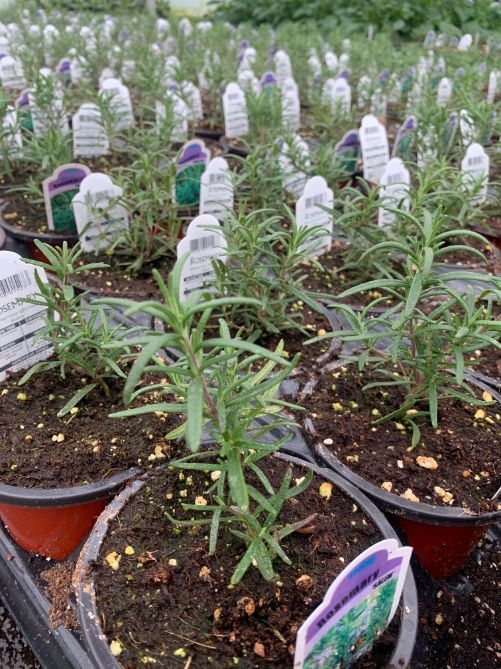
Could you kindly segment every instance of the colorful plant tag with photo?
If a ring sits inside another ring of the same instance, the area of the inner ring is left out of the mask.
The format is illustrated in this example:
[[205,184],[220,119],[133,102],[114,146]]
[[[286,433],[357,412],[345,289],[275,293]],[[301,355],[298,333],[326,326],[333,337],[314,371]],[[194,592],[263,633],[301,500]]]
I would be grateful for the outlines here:
[[185,206],[198,206],[200,201],[201,176],[205,171],[210,159],[211,155],[205,144],[202,140],[192,140],[184,145],[180,153],[177,163],[175,190],[175,200],[178,205]]
[[58,168],[54,171],[53,175],[45,179],[42,184],[46,211],[48,228],[59,233],[76,233],[77,231],[75,219],[71,203],[74,197],[78,193],[82,180],[89,175],[91,171],[87,166],[78,164],[67,164]]
[[476,204],[486,202],[487,194],[490,160],[488,155],[480,144],[474,143],[469,146],[461,163],[461,168],[463,175],[463,185],[470,195],[470,201]]
[[37,334],[43,329],[45,324],[43,318],[47,310],[42,307],[21,302],[22,298],[37,297],[39,291],[35,278],[35,270],[43,283],[48,283],[45,271],[41,268],[36,268],[25,263],[18,254],[8,251],[0,251],[0,381],[4,380],[8,371],[12,372],[30,367],[36,363],[49,357],[52,353],[52,346],[46,341],[36,338]]
[[178,259],[189,253],[181,274],[180,285],[180,302],[185,302],[189,295],[204,288],[210,290],[210,284],[215,275],[212,259],[223,259],[226,254],[227,243],[218,220],[213,215],[204,214],[194,219],[188,226],[185,237],[178,243],[177,254]]
[[378,183],[381,176],[389,160],[389,149],[387,135],[385,128],[374,115],[370,115],[363,116],[359,133],[363,163],[363,175],[366,180],[373,183]]
[[305,227],[313,228],[318,226],[319,230],[318,237],[305,243],[304,248],[311,248],[309,253],[312,257],[321,255],[330,250],[332,244],[333,222],[333,215],[321,207],[333,208],[333,190],[329,188],[324,178],[320,176],[315,176],[308,180],[304,188],[303,194],[296,203],[295,213],[296,217],[296,223],[298,228]]
[[392,156],[394,158],[399,158],[406,162],[412,160],[412,151],[415,139],[415,132],[417,123],[415,115],[410,115],[405,118],[397,133],[393,147]]
[[228,213],[233,210],[234,200],[234,188],[230,169],[228,163],[225,158],[217,156],[211,160],[201,177],[200,200],[200,204],[199,211],[200,215],[207,214],[213,215],[220,221],[224,221]]
[[16,99],[14,103],[15,107],[18,111],[20,118],[21,128],[33,132],[33,121],[30,106],[29,95],[27,90],[21,93]]
[[378,213],[378,225],[382,227],[389,227],[394,225],[397,219],[397,214],[387,210],[383,207],[399,208],[408,211],[410,206],[409,190],[410,186],[410,174],[400,158],[392,158],[388,163],[381,177],[380,184],[381,188],[379,192],[380,205]]
[[86,103],[81,105],[77,112],[73,117],[72,121],[73,139],[73,156],[90,158],[109,154],[110,144],[103,125],[101,112],[98,106],[92,103]]
[[81,245],[85,252],[96,252],[101,251],[111,246],[118,234],[129,227],[129,219],[127,209],[120,203],[123,193],[122,189],[114,184],[110,177],[101,173],[92,173],[81,182],[79,191],[72,200],[72,205]]
[[72,64],[71,58],[67,57],[63,57],[57,64],[56,71],[60,79],[65,86],[71,85],[71,62]]
[[347,669],[359,658],[370,651],[376,640],[388,626],[397,610],[408,569],[412,547],[400,547],[396,539],[386,539],[367,549],[341,572],[329,588],[322,602],[308,618],[298,631],[293,669],[321,669],[327,667]]
[[354,174],[356,170],[356,167],[361,155],[360,140],[358,131],[354,129],[347,132],[339,142],[335,145],[334,152],[335,161],[341,170],[343,175],[350,176]]
[[223,102],[225,129],[225,136],[230,139],[240,137],[246,135],[249,131],[249,122],[245,94],[237,83],[231,82],[226,87],[223,97]]

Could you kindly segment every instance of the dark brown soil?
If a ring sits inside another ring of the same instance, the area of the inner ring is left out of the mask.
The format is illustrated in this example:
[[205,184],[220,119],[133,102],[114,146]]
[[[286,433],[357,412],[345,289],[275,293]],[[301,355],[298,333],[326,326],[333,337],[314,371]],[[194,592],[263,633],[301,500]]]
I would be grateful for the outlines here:
[[[173,455],[176,446],[165,441],[163,437],[181,421],[177,414],[156,415],[150,414],[123,419],[108,419],[109,414],[124,408],[121,398],[123,382],[112,384],[110,398],[94,391],[78,404],[79,412],[74,416],[68,415],[59,419],[56,414],[82,385],[80,375],[68,374],[64,381],[53,371],[34,376],[27,385],[20,387],[16,384],[24,373],[17,373],[0,385],[0,480],[6,484],[34,488],[64,487],[98,481],[137,465],[144,468],[154,466]],[[159,458],[150,458],[158,452]]]
[[481,244],[478,240],[467,237],[464,237],[450,240],[450,244],[468,246],[476,249],[483,253],[488,263],[485,263],[475,254],[464,251],[453,251],[440,257],[440,261],[447,265],[453,265],[464,266],[468,268],[476,268],[491,272],[498,275],[501,274],[501,257],[499,252],[496,247],[491,244]]
[[465,360],[465,363],[475,371],[479,372],[496,380],[501,380],[501,350],[491,346],[484,349],[477,351],[470,355],[469,359]]
[[[403,496],[409,489],[420,501],[438,505],[445,504],[468,509],[474,512],[491,508],[493,503],[488,501],[500,486],[499,445],[501,441],[501,406],[497,403],[482,408],[485,416],[474,418],[479,407],[467,406],[460,401],[444,400],[439,403],[439,428],[435,431],[426,419],[415,418],[421,429],[421,439],[418,446],[412,450],[410,428],[393,421],[376,425],[374,421],[399,407],[403,398],[400,390],[390,387],[362,390],[363,386],[380,377],[371,377],[369,373],[360,373],[354,365],[323,372],[309,395],[300,396],[298,402],[307,409],[297,420],[310,426],[313,434],[306,428],[303,432],[306,440],[312,444],[323,442],[334,455],[355,472],[378,486],[391,483],[391,493]],[[434,458],[435,469],[430,469],[418,464],[417,457]],[[452,499],[443,498],[443,491],[452,494]]]
[[[281,577],[278,583],[264,581],[255,568],[250,570],[238,586],[228,586],[231,576],[244,545],[227,531],[227,524],[221,526],[217,557],[208,556],[207,529],[175,529],[165,517],[165,512],[187,519],[192,513],[181,510],[179,501],[193,502],[198,494],[208,497],[207,486],[212,484],[206,475],[196,473],[182,480],[178,470],[166,471],[154,475],[111,524],[95,569],[99,616],[108,642],[119,642],[121,649],[118,659],[126,669],[135,669],[154,660],[156,667],[197,669],[211,665],[220,669],[270,667],[280,669],[291,666],[297,628],[320,602],[328,586],[345,565],[365,548],[379,539],[373,525],[353,503],[333,488],[330,501],[319,496],[320,478],[315,477],[308,491],[298,500],[288,500],[280,517],[281,522],[293,522],[318,513],[309,528],[288,537],[282,545],[294,564],[289,568],[277,558],[275,568]],[[393,633],[390,627],[388,638],[373,651],[372,658],[362,659],[356,667],[385,667]],[[285,468],[284,463],[275,463],[273,470],[267,465],[266,474],[277,488]],[[120,560],[117,570],[112,569],[106,559],[109,555]],[[295,467],[294,477],[304,476],[304,470]]]
[[78,629],[78,623],[74,610],[69,604],[71,592],[71,580],[75,564],[68,561],[52,567],[42,572],[41,577],[46,582],[45,593],[50,601],[49,612],[49,617],[50,623],[53,628],[63,626],[68,629]]

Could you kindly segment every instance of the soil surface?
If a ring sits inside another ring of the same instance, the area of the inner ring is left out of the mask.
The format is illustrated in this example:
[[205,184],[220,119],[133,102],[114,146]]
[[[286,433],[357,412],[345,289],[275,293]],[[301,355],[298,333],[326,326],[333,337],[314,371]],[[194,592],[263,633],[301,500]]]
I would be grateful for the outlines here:
[[61,626],[74,630],[78,628],[78,624],[74,609],[70,606],[71,584],[71,580],[75,565],[70,561],[66,561],[42,572],[41,576],[46,584],[45,593],[50,602],[49,611],[50,624],[54,628]]
[[[53,370],[33,377],[28,384],[21,387],[16,384],[25,372],[15,373],[0,385],[0,479],[3,483],[31,488],[43,488],[73,486],[101,480],[134,466],[151,467],[173,456],[176,448],[173,442],[166,442],[163,437],[182,420],[177,414],[147,414],[130,418],[116,419],[107,418],[109,414],[124,408],[121,396],[123,381],[112,384],[110,397],[106,397],[96,389],[79,403],[77,414],[58,418],[57,413],[82,385],[82,376],[69,373],[64,381]],[[145,397],[144,402],[154,399]]]
[[[378,379],[367,372],[359,373],[355,365],[337,367],[318,376],[318,382],[305,393],[300,393],[296,402],[307,409],[295,419],[306,426],[302,433],[309,444],[322,443],[337,457],[359,475],[397,495],[402,495],[412,499],[411,494],[420,501],[432,504],[460,507],[476,512],[494,507],[489,501],[500,486],[499,453],[498,447],[501,442],[501,406],[497,403],[483,407],[467,406],[458,400],[443,400],[439,402],[439,427],[435,431],[425,418],[416,418],[421,430],[421,438],[417,448],[411,448],[411,428],[396,420],[376,425],[374,421],[398,408],[403,400],[403,393],[394,387],[375,387],[364,392],[363,385]],[[304,374],[303,383],[308,383]]]
[[6,669],[41,669],[39,664],[23,636],[22,636],[15,623],[0,600],[0,666]]
[[[266,667],[281,668],[291,666],[297,628],[320,602],[329,585],[345,564],[379,538],[374,526],[356,506],[333,487],[330,500],[318,494],[322,479],[315,477],[309,488],[300,498],[287,500],[280,518],[282,523],[292,523],[316,514],[311,524],[283,540],[284,549],[293,562],[290,568],[278,559],[273,563],[281,581],[276,583],[264,581],[257,570],[252,568],[237,586],[228,585],[244,545],[227,530],[227,524],[221,525],[217,557],[208,556],[208,531],[202,527],[176,529],[165,517],[166,512],[182,519],[200,515],[181,510],[179,501],[193,502],[201,494],[210,499],[209,486],[213,483],[205,473],[182,478],[178,470],[153,474],[142,490],[132,498],[118,517],[112,522],[95,568],[98,610],[109,643],[115,642],[119,662],[128,669],[151,663],[157,667],[198,669],[207,667],[248,669]],[[358,669],[384,667],[395,632],[393,624],[369,657],[361,659],[356,665]],[[267,463],[266,473],[276,490],[287,465],[276,461],[272,469]],[[305,476],[302,468],[294,467],[293,477]]]

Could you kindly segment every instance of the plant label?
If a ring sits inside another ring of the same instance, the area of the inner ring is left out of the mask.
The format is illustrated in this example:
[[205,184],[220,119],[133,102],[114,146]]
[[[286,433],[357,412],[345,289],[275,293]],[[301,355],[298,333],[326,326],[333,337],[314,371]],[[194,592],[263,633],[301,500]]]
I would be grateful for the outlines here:
[[176,92],[168,91],[166,95],[167,105],[159,101],[156,101],[156,123],[159,128],[165,127],[170,130],[170,141],[174,143],[182,143],[186,141],[188,133],[188,124],[189,110],[185,101]]
[[200,215],[209,214],[215,217],[220,221],[223,222],[228,213],[233,210],[234,202],[234,189],[229,166],[226,160],[221,157],[216,157],[211,160],[201,177],[200,198],[200,204],[199,211]]
[[344,78],[340,77],[336,78],[330,78],[325,81],[322,91],[322,99],[324,103],[330,106],[333,113],[341,111],[342,113],[349,114],[351,107],[351,86]]
[[331,213],[321,208],[322,207],[333,208],[333,191],[329,188],[324,178],[320,176],[315,176],[307,181],[302,195],[297,202],[295,210],[296,218],[296,223],[298,228],[305,227],[318,229],[318,235],[313,241],[309,241],[304,244],[304,248],[310,248],[309,256],[319,256],[330,250],[332,244],[333,222],[333,218]]
[[335,146],[334,151],[335,160],[343,174],[347,176],[353,175],[356,170],[356,166],[360,158],[361,152],[359,134],[357,130],[349,130]]
[[238,76],[238,84],[244,92],[252,92],[255,96],[259,95],[261,88],[260,82],[254,73],[251,69],[239,69]]
[[452,95],[453,89],[452,81],[448,77],[443,77],[440,81],[438,85],[437,96],[437,106],[442,107],[447,106]]
[[97,105],[92,103],[84,103],[73,117],[72,123],[73,133],[73,153],[74,157],[84,157],[89,158],[102,156],[108,154],[110,149],[109,139],[106,134],[102,121],[101,111]]
[[175,55],[171,55],[166,58],[164,66],[165,78],[167,85],[176,84],[177,75],[180,68],[180,61]]
[[473,119],[467,110],[462,109],[459,114],[459,125],[464,145],[468,146],[475,141],[476,131],[475,124]]
[[15,99],[14,105],[19,114],[22,128],[33,132],[33,121],[30,106],[29,95],[29,91],[23,91],[19,97]]
[[115,116],[115,130],[121,130],[126,129],[134,123],[133,109],[130,95],[128,87],[124,85],[121,81],[115,78],[109,78],[105,80],[100,88],[100,93],[109,97],[111,107]]
[[205,171],[210,160],[211,155],[209,151],[202,140],[192,140],[185,144],[181,150],[177,162],[175,189],[175,200],[179,206],[199,206],[200,199],[201,177]]
[[310,55],[308,59],[308,65],[311,75],[311,79],[315,79],[316,77],[320,77],[322,73],[322,67],[321,62],[316,52],[313,48],[310,52]]
[[182,95],[188,107],[188,114],[189,120],[195,122],[203,119],[203,110],[201,94],[199,88],[189,81],[184,81],[181,85],[181,89]]
[[357,88],[357,107],[360,112],[367,108],[370,100],[372,83],[370,78],[366,75],[362,75],[359,80]]
[[362,120],[359,132],[363,163],[363,173],[364,179],[377,184],[389,160],[389,149],[387,136],[385,128],[374,115],[365,115]]
[[178,32],[185,37],[187,37],[192,34],[193,28],[193,27],[190,21],[187,17],[183,17],[179,22],[178,27]]
[[412,155],[412,149],[414,141],[417,121],[415,115],[410,115],[405,118],[397,133],[393,147],[392,158],[399,158],[403,161],[410,162]]
[[118,234],[129,227],[128,211],[120,202],[124,191],[112,182],[111,178],[101,173],[92,173],[81,181],[79,191],[72,200],[72,205],[81,245],[85,252],[99,252],[111,246]]
[[20,119],[18,113],[15,109],[8,107],[2,122],[2,134],[5,141],[8,154],[12,156],[19,156],[22,152],[22,139]]
[[408,211],[410,207],[409,189],[410,187],[410,174],[400,158],[393,158],[388,163],[381,177],[380,182],[381,189],[379,193],[380,203],[378,214],[378,225],[382,227],[390,227],[394,225],[397,219],[397,214],[384,208],[386,207],[397,208]]
[[64,85],[67,86],[71,83],[71,58],[67,57],[61,59],[58,63],[56,67],[56,71]]
[[223,97],[223,103],[225,127],[225,136],[230,139],[240,137],[246,135],[249,131],[249,122],[245,94],[237,83],[231,82],[226,87]]
[[472,34],[466,34],[461,37],[461,38],[458,43],[457,46],[458,51],[467,51],[472,44],[473,43],[473,39],[471,35]]
[[189,253],[181,274],[180,287],[180,302],[185,302],[189,295],[204,288],[210,290],[210,284],[215,276],[213,260],[218,259],[223,260],[226,254],[227,243],[218,220],[213,215],[204,214],[194,219],[187,228],[186,235],[179,243],[177,249],[177,257],[179,258]]
[[61,87],[55,87],[54,94],[49,107],[45,109],[40,108],[37,104],[35,93],[33,89],[28,90],[29,105],[34,134],[38,138],[44,137],[50,127],[58,126],[60,132],[64,135],[69,134],[69,126],[67,117],[63,102],[63,92]]
[[48,228],[51,230],[62,233],[76,233],[77,229],[72,207],[71,202],[74,197],[79,191],[80,185],[84,178],[90,174],[90,169],[84,165],[76,164],[66,164],[56,169],[52,176],[45,179],[42,184],[46,211]]
[[292,148],[286,140],[279,140],[280,153],[279,156],[279,163],[283,178],[283,186],[286,191],[295,198],[299,198],[303,193],[308,177],[304,170],[310,166],[308,145],[299,135],[295,135],[292,142]]
[[374,643],[390,623],[397,609],[408,570],[412,547],[400,547],[396,539],[386,539],[369,548],[351,562],[337,577],[329,588],[322,602],[301,626],[297,634],[294,669],[316,669],[322,667],[340,667],[346,669],[371,650]]
[[493,104],[495,100],[498,85],[498,81],[500,76],[500,71],[492,70],[489,75],[487,97],[487,101],[489,104]]
[[23,90],[26,85],[22,65],[20,61],[13,57],[7,55],[0,59],[0,80],[4,88],[16,90]]
[[327,68],[331,73],[335,73],[338,69],[339,65],[339,61],[335,53],[331,51],[327,51],[324,56],[324,61]]
[[442,152],[446,154],[450,152],[453,146],[457,130],[459,123],[458,115],[456,112],[452,112],[445,123],[443,129],[441,136]]
[[298,87],[294,79],[288,77],[284,82],[281,88],[282,120],[285,129],[292,132],[296,131],[300,125],[300,100]]
[[485,202],[487,195],[488,180],[490,163],[489,157],[481,145],[477,143],[474,143],[469,146],[461,163],[461,168],[463,175],[463,185],[470,195],[470,202],[479,203]]
[[101,89],[103,84],[106,80],[115,78],[115,73],[113,69],[109,67],[105,67],[101,72],[100,76],[99,77],[99,86]]
[[377,88],[371,96],[370,101],[370,110],[372,115],[379,117],[386,117],[387,113],[387,97],[380,88]]
[[43,283],[48,283],[45,271],[26,264],[18,254],[8,251],[0,251],[0,381],[5,379],[8,371],[15,371],[28,368],[52,355],[52,348],[50,344],[37,336],[44,327],[45,308],[19,301],[24,298],[35,298],[40,293],[35,278],[36,272]]
[[274,72],[267,71],[263,74],[260,81],[260,87],[261,91],[272,88],[276,88],[278,84],[277,78]]
[[288,77],[293,78],[293,75],[290,58],[286,52],[282,50],[278,50],[275,54],[273,60],[274,67],[276,74],[278,83],[281,88]]
[[77,84],[81,81],[86,80],[87,76],[86,63],[80,55],[76,57],[71,59],[70,66],[70,74],[72,84]]

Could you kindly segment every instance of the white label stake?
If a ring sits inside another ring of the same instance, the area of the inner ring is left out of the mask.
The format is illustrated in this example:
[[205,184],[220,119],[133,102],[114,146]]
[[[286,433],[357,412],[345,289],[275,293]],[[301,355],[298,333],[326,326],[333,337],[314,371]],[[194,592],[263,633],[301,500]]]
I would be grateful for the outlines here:
[[471,195],[470,200],[475,203],[481,203],[486,200],[490,162],[489,157],[481,145],[477,143],[473,143],[468,148],[465,156],[461,163],[461,168],[463,175],[463,186]]
[[303,194],[296,203],[296,223],[298,228],[305,227],[311,228],[318,227],[321,229],[317,238],[309,241],[304,244],[304,248],[311,247],[310,256],[318,256],[330,250],[332,244],[333,222],[332,214],[319,207],[324,206],[328,208],[333,208],[333,191],[329,188],[324,178],[320,176],[316,176],[308,180],[304,188]]
[[206,214],[210,214],[214,216],[220,221],[224,221],[228,212],[233,210],[234,198],[234,189],[229,166],[226,160],[221,157],[216,157],[210,161],[205,171],[201,177],[200,202],[199,211],[200,215]]
[[363,162],[363,173],[364,179],[377,184],[389,160],[389,148],[386,130],[385,128],[374,115],[367,115],[363,117],[359,134],[361,146]]
[[379,207],[378,218],[378,225],[384,227],[394,225],[398,215],[383,208],[385,207],[400,208],[408,212],[410,205],[409,193],[410,181],[410,174],[400,158],[394,158],[388,162],[380,180],[381,189],[379,194],[381,206]]

